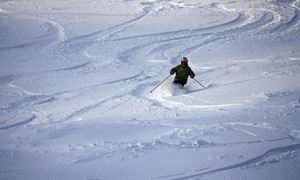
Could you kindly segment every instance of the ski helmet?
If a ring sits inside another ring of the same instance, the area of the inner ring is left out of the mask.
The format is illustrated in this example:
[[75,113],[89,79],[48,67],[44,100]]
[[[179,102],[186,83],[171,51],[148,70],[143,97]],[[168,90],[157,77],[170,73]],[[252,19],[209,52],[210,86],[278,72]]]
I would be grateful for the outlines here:
[[183,57],[182,60],[184,62],[188,62],[188,61],[187,57]]

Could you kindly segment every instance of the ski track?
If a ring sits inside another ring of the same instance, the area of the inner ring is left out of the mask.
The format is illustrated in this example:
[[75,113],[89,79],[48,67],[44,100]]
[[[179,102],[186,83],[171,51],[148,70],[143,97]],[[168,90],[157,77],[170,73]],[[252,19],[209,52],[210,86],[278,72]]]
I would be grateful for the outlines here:
[[103,85],[112,84],[116,83],[123,82],[131,80],[134,80],[140,77],[145,73],[143,71],[133,76],[121,79],[118,79],[116,80],[103,83]]
[[6,130],[11,128],[23,126],[23,125],[31,123],[31,122],[37,118],[35,117],[37,116],[33,115],[28,119],[24,120],[17,123],[16,123],[2,127],[0,127],[0,130]]
[[292,10],[294,13],[294,14],[292,18],[286,22],[285,23],[281,23],[278,27],[276,27],[272,30],[271,31],[272,33],[276,32],[280,32],[287,31],[287,30],[292,28],[298,23],[299,17],[299,10],[295,8]]
[[[11,107],[4,108],[6,109],[23,108],[33,104],[34,105],[39,105],[49,103],[60,100],[59,96],[66,94],[77,92],[84,92],[84,91],[93,89],[97,88],[101,88],[101,86],[106,85],[117,83],[122,83],[128,81],[132,81],[137,82],[137,79],[142,79],[140,78],[144,73],[145,72],[141,72],[136,75],[122,79],[119,79],[98,84],[94,84],[90,86],[82,87],[66,91],[54,93],[55,94],[43,94],[30,91],[24,89],[23,87],[13,84],[12,81],[15,80],[14,76],[9,75],[1,78],[0,81],[5,82],[9,82],[8,86],[17,89],[21,94],[26,96],[21,100],[16,101]],[[74,117],[89,111],[93,109],[98,107],[106,102],[110,101],[112,99],[117,98],[121,99],[120,98],[126,95],[124,94],[125,95],[115,96],[111,97],[106,100],[100,102],[93,105],[93,104],[90,105],[79,110],[78,110],[63,120],[57,121],[59,122],[68,120]],[[84,66],[90,62],[68,68],[63,68],[54,70],[46,71],[49,72],[55,72],[68,70],[72,70],[83,67]],[[150,78],[148,77],[144,77],[144,79]],[[42,72],[37,73],[38,74]]]
[[[170,125],[168,124],[163,126],[173,127],[173,130],[154,139],[147,141],[118,142],[111,141],[99,142],[93,142],[94,146],[92,155],[83,156],[72,162],[73,164],[84,163],[94,161],[101,159],[107,156],[112,157],[124,156],[126,154],[130,157],[131,152],[136,152],[135,156],[143,156],[146,154],[162,149],[171,148],[179,151],[188,150],[204,149],[218,147],[225,147],[223,146],[233,147],[243,145],[258,144],[262,144],[278,142],[284,142],[288,140],[295,142],[289,137],[284,136],[280,138],[266,139],[260,139],[256,136],[255,136],[258,140],[234,142],[221,143],[208,141],[196,136],[194,140],[193,135],[202,134],[202,131],[209,133],[214,133],[209,131],[215,129],[213,128],[232,130],[232,126],[228,127],[229,124],[233,125],[240,124],[261,129],[265,128],[262,122],[256,125],[237,122],[239,123],[235,123],[215,124],[203,129],[204,127],[196,125],[190,126]],[[284,151],[290,151],[295,150],[299,148],[299,144],[297,144],[297,148],[292,148],[295,146],[290,146],[290,148],[282,147],[275,148],[268,150],[262,155],[260,155],[250,160],[244,161],[234,165],[227,166],[216,171],[217,172],[229,169],[239,168],[240,167],[247,166],[256,162],[264,159],[271,155],[277,155],[272,152],[278,152],[278,149],[288,149]],[[150,124],[146,123],[143,125],[150,126],[162,126],[162,124]],[[86,144],[79,144],[70,146],[80,146],[84,147],[89,146]],[[248,135],[249,135],[249,132],[241,131]],[[210,171],[205,173],[205,175],[212,172]],[[104,144],[109,145],[109,149]],[[249,136],[253,136],[252,132]],[[175,140],[174,137],[178,137]],[[187,139],[188,136],[191,139]]]
[[300,149],[300,144],[294,144],[290,145],[276,148],[273,148],[268,150],[264,153],[258,156],[245,161],[240,162],[236,164],[234,164],[227,166],[211,170],[196,174],[192,175],[175,178],[172,178],[172,180],[181,180],[186,179],[199,178],[203,176],[220,172],[224,171],[229,170],[235,169],[247,166],[254,164],[270,156],[275,155],[286,152]]
[[83,68],[87,66],[91,63],[91,60],[89,60],[85,62],[84,63],[75,65],[68,67],[61,68],[50,70],[39,72],[33,74],[36,74],[46,73],[53,72],[67,71],[71,71]]
[[[175,65],[179,58],[183,56],[184,54],[188,54],[202,47],[211,42],[221,39],[225,39],[237,33],[244,33],[255,30],[261,29],[264,27],[268,27],[273,21],[275,19],[272,11],[265,11],[271,13],[263,13],[262,17],[257,20],[253,22],[249,22],[246,17],[250,16],[242,13],[238,14],[237,18],[229,22],[209,27],[192,30],[185,30],[187,29],[176,31],[167,32],[145,35],[135,36],[124,38],[114,39],[114,41],[119,41],[144,38],[150,38],[156,37],[153,39],[159,39],[152,42],[137,46],[127,50],[119,54],[118,59],[120,59],[126,63],[131,62],[127,59],[135,59],[131,57],[142,49],[159,43],[171,42],[175,43],[177,41],[194,38],[201,38],[208,37],[212,35],[215,37],[207,42],[202,43],[196,46],[190,47],[178,53],[177,57],[171,58],[171,64]],[[228,28],[223,31],[213,32],[214,29],[218,29],[224,26]],[[163,47],[168,48],[172,47],[171,44]],[[240,26],[238,25],[243,24]]]
[[[76,37],[66,41],[65,43],[67,47],[71,45],[74,47],[74,45],[78,47],[80,47],[84,49],[83,51],[87,52],[89,46],[90,46],[100,41],[108,41],[110,37],[114,36],[113,35],[118,33],[124,30],[128,27],[136,23],[144,18],[149,12],[149,10],[144,10],[144,12],[139,16],[133,19],[116,25],[102,30],[98,31],[85,35]],[[87,45],[87,46],[83,48],[82,46],[83,44]]]
[[[82,43],[87,44],[87,48],[84,49],[87,53],[87,49],[91,45],[95,43],[88,43],[90,38],[92,38],[93,42],[95,38],[98,42],[99,39],[107,39],[107,37],[111,37],[115,34],[122,31],[127,27],[137,22],[147,15],[150,11],[149,10],[144,12],[141,16],[137,18],[106,29],[102,31],[95,32],[90,34],[79,37],[74,38],[68,41],[67,40],[67,44],[73,44],[71,43],[75,41],[75,42],[79,40],[79,43],[84,42]],[[122,53],[118,56],[118,59],[121,59],[123,62],[128,63],[129,58],[128,54],[131,54],[140,49],[159,42],[163,42],[177,40],[185,38],[189,38],[194,37],[200,35],[194,35],[196,31],[201,31],[220,27],[221,26],[228,26],[236,24],[239,24],[239,21],[243,21],[242,15],[240,13],[235,20],[234,18],[232,21],[221,24],[211,27],[201,29],[197,30],[193,30],[192,35],[187,37],[173,37],[149,43],[135,47]],[[140,37],[148,37],[161,36],[165,37],[167,35],[173,34],[177,35],[178,33],[183,34],[181,33],[185,34],[186,31],[189,32],[190,30],[179,30],[181,31],[169,32],[162,33],[156,34],[152,34]],[[101,36],[101,38],[98,38],[99,34],[108,30],[113,31],[109,33]],[[127,40],[133,38],[124,38],[122,39],[117,39],[117,41]],[[112,30],[116,28],[118,30]],[[200,34],[201,36],[204,34]]]
[[[239,32],[241,33],[253,30],[256,30],[261,27],[264,26],[268,25],[274,18],[273,14],[271,13],[263,13],[263,15],[257,20],[253,22],[250,21],[249,16],[254,16],[253,14],[249,13],[242,12],[238,12],[238,14],[236,18],[228,22],[226,22],[222,24],[218,24],[213,26],[200,28],[196,29],[186,29],[159,33],[142,35],[126,37],[122,38],[112,39],[115,41],[120,41],[136,39],[152,38],[155,37],[154,39],[158,39],[158,41],[155,41],[151,43],[159,42],[163,42],[182,39],[205,36],[214,34],[215,35],[224,36],[229,34],[233,34]],[[221,26],[225,30],[221,31],[217,31],[215,33],[214,30],[219,30]]]
[[9,74],[11,75],[7,75],[0,77],[0,83],[1,85],[8,84],[15,80],[15,79],[19,76],[15,75]]
[[[55,123],[59,123],[68,121],[72,119],[74,119],[74,117],[77,117],[94,109],[100,107],[100,106],[110,102],[111,101],[115,99],[123,99],[121,98],[126,97],[126,94],[121,94],[123,95],[116,95],[97,102],[83,107],[76,110],[69,115],[65,117],[62,119],[55,121]],[[105,107],[106,110],[102,111],[101,114],[111,110],[119,106],[121,104],[117,104],[117,105],[110,107]],[[124,101],[121,102],[124,103]]]
[[[118,55],[118,59],[125,63],[129,63],[132,58],[132,55],[135,54],[142,49],[159,43],[173,41],[188,39],[201,36],[202,37],[211,34],[212,31],[221,27],[232,27],[221,32],[214,33],[215,35],[220,36],[228,36],[234,34],[238,32],[241,33],[259,29],[265,27],[267,27],[281,20],[278,14],[272,15],[276,13],[274,11],[266,10],[255,10],[258,11],[265,11],[260,19],[259,17],[258,20],[253,22],[248,22],[256,16],[250,13],[248,15],[244,12],[234,12],[238,14],[236,18],[231,21],[209,27],[192,30],[187,29],[175,31],[144,35],[115,39],[112,41],[120,41],[143,38],[150,38],[159,39],[149,43],[149,42],[145,44],[134,47],[123,52]],[[100,40],[104,37],[113,37],[113,35],[121,32],[130,26],[136,23],[144,18],[151,10],[146,11],[140,16],[134,19],[106,29],[86,35],[79,37],[74,38],[68,42],[78,41],[86,44],[90,39],[95,40],[93,39],[99,40],[99,34],[100,34],[106,31],[113,31],[101,36]],[[197,49],[202,47],[204,44],[193,47],[191,47],[181,52],[175,57],[171,59],[171,64],[175,64],[175,61],[184,54],[190,53]],[[227,8],[223,5],[217,5],[215,6],[225,13],[231,13],[235,11]],[[87,52],[88,47],[95,43],[88,43],[87,49],[86,47],[84,52]],[[291,22],[296,21],[297,17],[294,17]],[[245,17],[253,17],[250,20]],[[276,19],[275,22],[272,21]],[[169,38],[164,38],[167,36]],[[269,12],[271,13],[264,13]],[[241,24],[241,26],[238,25]]]
[[1,51],[16,49],[30,48],[34,48],[42,46],[46,46],[54,44],[61,42],[65,40],[65,35],[64,28],[59,24],[53,21],[49,20],[23,16],[18,14],[13,14],[9,13],[8,15],[13,17],[17,17],[20,19],[30,20],[34,22],[36,22],[36,24],[42,24],[47,26],[47,31],[43,32],[44,34],[37,37],[34,37],[32,41],[27,42],[11,46],[5,47],[1,47],[0,50]]
[[[108,102],[110,102],[115,99],[117,99],[121,101],[121,103],[114,106],[112,106],[108,108],[106,106],[106,110],[101,113],[103,113],[107,112],[119,106],[127,101],[131,99],[132,98],[125,98],[125,100],[121,100],[128,95],[125,92],[124,94],[118,95],[113,96],[95,103],[84,107],[77,110],[70,115],[57,122],[64,122],[69,120],[80,115],[90,111],[94,109],[99,107]],[[140,78],[144,73],[145,72],[141,72],[131,77],[116,80],[103,83],[97,85],[93,85],[88,87],[85,87],[74,90],[72,91],[82,91],[87,89],[88,88],[89,89],[97,87],[104,85],[106,85],[123,82],[129,81],[133,81],[137,83],[137,79],[142,79]],[[140,92],[142,87],[144,87],[144,83],[143,85],[139,86],[132,90],[131,94],[134,96],[136,96],[138,91],[139,92]],[[47,102],[51,102],[52,101],[56,99],[50,98],[50,101],[48,100],[45,101]],[[141,78],[144,80],[149,78],[151,78],[146,76],[146,77]],[[147,84],[147,88],[149,86],[151,86]]]
[[8,86],[12,88],[14,88],[18,90],[23,94],[31,96],[38,96],[43,94],[35,92],[34,92],[26,90],[22,87],[14,84],[11,82]]

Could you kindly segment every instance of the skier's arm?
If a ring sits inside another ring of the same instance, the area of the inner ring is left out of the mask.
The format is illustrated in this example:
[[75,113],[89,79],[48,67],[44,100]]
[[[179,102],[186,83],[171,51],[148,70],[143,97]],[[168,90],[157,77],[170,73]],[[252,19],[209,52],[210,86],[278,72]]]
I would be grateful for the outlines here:
[[177,66],[175,67],[170,70],[170,74],[172,75],[176,72],[177,72],[178,67],[177,69],[177,67],[179,66]]
[[194,78],[195,77],[195,73],[193,72],[191,68],[189,68],[189,74],[191,78]]

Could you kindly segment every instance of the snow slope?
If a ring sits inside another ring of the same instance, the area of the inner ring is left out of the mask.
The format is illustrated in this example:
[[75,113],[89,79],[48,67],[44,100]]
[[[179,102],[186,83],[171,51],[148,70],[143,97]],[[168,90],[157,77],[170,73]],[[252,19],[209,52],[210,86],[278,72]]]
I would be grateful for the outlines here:
[[[63,0],[0,0],[0,180],[28,179],[131,179],[249,179],[296,180],[300,178],[300,81],[300,0],[294,0],[179,0]],[[178,64],[184,55],[190,59],[189,64],[196,74],[196,79],[205,85],[205,90],[191,78],[183,89],[173,86],[171,77],[152,93],[149,93],[158,83],[169,75],[169,69]]]

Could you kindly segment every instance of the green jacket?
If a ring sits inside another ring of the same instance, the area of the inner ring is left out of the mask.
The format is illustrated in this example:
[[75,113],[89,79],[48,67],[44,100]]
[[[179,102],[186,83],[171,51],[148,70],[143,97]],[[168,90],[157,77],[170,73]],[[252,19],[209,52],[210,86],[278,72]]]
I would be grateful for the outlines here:
[[170,70],[170,74],[172,74],[176,73],[176,75],[174,81],[181,82],[183,83],[181,84],[186,84],[188,79],[188,75],[189,76],[194,79],[195,75],[191,68],[187,65],[179,64],[181,65],[178,65]]

